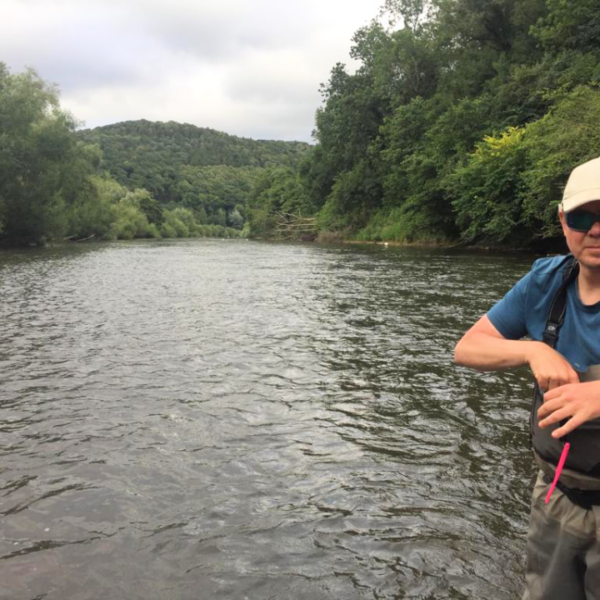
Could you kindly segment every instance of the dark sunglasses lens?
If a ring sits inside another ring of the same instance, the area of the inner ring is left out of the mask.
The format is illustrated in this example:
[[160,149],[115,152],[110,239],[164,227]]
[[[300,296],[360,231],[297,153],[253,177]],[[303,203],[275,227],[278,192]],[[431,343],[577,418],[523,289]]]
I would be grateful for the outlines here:
[[579,231],[589,231],[593,225],[597,218],[594,214],[584,211],[574,211],[566,214],[567,225],[572,229]]

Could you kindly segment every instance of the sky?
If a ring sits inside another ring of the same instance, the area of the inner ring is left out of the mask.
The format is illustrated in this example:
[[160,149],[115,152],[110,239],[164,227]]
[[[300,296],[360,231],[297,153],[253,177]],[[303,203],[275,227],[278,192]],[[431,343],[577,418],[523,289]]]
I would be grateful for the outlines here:
[[89,128],[127,120],[173,121],[193,124],[249,138],[311,141],[315,112],[321,103],[320,84],[328,81],[331,69],[338,61],[346,64],[351,72],[358,66],[349,56],[354,32],[378,16],[383,0],[32,0],[1,0],[0,21],[0,62],[5,62],[13,73],[32,66],[45,81],[57,84],[61,93],[61,105]]

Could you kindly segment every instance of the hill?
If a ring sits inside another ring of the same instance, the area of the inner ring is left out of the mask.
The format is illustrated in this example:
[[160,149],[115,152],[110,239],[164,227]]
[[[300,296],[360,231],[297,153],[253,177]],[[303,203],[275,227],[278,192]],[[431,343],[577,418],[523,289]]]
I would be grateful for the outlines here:
[[[227,192],[225,182],[229,179],[230,186],[247,188],[253,179],[257,169],[276,166],[284,166],[296,170],[301,159],[311,147],[308,143],[248,139],[234,136],[207,128],[173,122],[154,122],[138,120],[78,131],[77,137],[86,143],[99,145],[103,154],[103,167],[121,184],[130,189],[145,188],[162,204],[190,205],[191,192],[197,191],[222,200],[221,193],[231,195],[232,189]],[[223,180],[220,185],[212,185],[218,178]]]

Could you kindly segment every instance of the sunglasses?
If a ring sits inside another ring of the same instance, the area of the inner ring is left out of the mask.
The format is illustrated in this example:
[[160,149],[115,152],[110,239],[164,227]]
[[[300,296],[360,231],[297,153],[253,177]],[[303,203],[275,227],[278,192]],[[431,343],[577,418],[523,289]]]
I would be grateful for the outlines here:
[[582,210],[575,210],[565,214],[567,226],[572,230],[582,232],[587,232],[591,229],[595,222],[600,222],[600,214],[597,214]]

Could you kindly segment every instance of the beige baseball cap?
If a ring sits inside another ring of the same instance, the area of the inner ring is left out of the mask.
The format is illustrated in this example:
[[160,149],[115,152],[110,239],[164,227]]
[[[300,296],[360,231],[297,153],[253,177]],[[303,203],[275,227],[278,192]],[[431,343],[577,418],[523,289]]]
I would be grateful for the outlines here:
[[564,191],[561,207],[564,212],[569,212],[588,202],[596,200],[600,200],[600,156],[583,164],[575,168],[570,175]]

